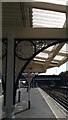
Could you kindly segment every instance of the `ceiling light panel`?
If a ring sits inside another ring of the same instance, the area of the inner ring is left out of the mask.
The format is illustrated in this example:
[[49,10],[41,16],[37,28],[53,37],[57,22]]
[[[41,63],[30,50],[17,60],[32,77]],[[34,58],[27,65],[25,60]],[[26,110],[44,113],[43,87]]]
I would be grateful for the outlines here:
[[44,27],[57,28],[63,28],[63,26],[65,22],[66,18],[66,15],[67,14],[58,12],[46,10],[37,9],[33,8],[32,11],[33,11],[32,14],[33,18],[32,16],[33,27],[35,28],[36,27]]

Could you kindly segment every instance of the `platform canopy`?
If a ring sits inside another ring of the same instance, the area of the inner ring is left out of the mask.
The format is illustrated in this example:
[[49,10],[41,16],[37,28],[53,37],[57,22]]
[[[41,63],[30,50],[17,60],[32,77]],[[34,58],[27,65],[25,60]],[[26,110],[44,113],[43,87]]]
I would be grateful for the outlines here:
[[[29,39],[34,39],[39,41],[39,37],[40,38],[42,42],[42,39],[50,39],[52,40],[60,38],[58,40],[67,39],[68,37],[66,33],[67,32],[66,25],[67,25],[66,20],[67,0],[34,0],[31,2],[30,0],[29,2],[27,1],[23,2],[22,0],[21,1],[13,2],[8,2],[8,0],[3,0],[2,7],[2,26],[3,38],[7,38],[8,33],[11,32],[14,34],[14,38],[19,39],[24,39],[22,38]],[[54,67],[58,67],[62,65],[63,64],[68,61],[68,43],[66,42],[67,43],[63,43],[55,45],[54,45],[46,49],[42,52],[37,55],[36,56],[28,66],[27,68],[31,68],[31,72],[43,72],[50,68]],[[26,69],[26,70],[27,71],[29,69]]]

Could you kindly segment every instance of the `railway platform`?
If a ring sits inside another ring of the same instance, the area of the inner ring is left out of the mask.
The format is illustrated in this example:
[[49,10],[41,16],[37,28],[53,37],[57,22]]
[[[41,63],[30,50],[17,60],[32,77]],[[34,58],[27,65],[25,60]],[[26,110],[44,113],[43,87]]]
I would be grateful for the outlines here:
[[[31,103],[31,108],[29,109],[27,109],[28,104],[27,106],[27,101],[28,97],[27,99],[27,93],[25,93],[26,92],[25,88],[23,91],[22,89],[21,96],[21,103],[18,104],[19,110],[21,110],[20,104],[21,106],[22,104],[24,109],[23,112],[20,113],[15,115],[16,118],[55,118],[55,116],[50,109],[48,105],[45,101],[44,99],[37,88],[33,88],[35,89],[31,89],[30,93]],[[24,96],[24,92],[25,94]],[[26,105],[23,105],[24,104]]]
[[[27,95],[28,97],[27,93],[28,95],[26,88],[22,90],[21,91],[21,102],[17,104],[19,105],[17,106],[19,110],[18,109],[19,113],[17,112],[18,113],[14,116],[17,118],[57,118],[55,119],[59,118],[57,119],[63,118],[67,119],[66,112],[64,109],[65,108],[63,108],[45,92],[40,88],[31,88],[30,92],[31,104],[31,108],[29,109],[27,109],[27,105],[28,107],[27,102],[28,100]],[[22,106],[23,107],[23,111],[22,110]],[[20,112],[20,110],[22,111],[23,112]]]
[[[30,93],[31,107],[32,108],[28,109],[28,103],[27,105],[28,101],[28,93],[26,88],[22,88],[24,89],[21,89],[21,93],[20,98],[21,98],[19,103],[17,103],[15,109],[14,114],[15,112],[15,118],[45,118],[52,119],[50,118],[57,120],[57,119],[60,120],[62,118],[64,118],[66,120],[68,119],[67,116],[67,114],[63,107],[61,106],[52,98],[45,92],[40,88],[31,88]],[[0,100],[2,101],[1,98]]]

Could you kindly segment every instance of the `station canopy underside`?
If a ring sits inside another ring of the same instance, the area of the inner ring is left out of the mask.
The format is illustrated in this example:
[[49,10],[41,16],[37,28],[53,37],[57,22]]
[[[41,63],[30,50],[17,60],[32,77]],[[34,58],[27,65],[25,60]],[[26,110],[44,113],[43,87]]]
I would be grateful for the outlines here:
[[[45,38],[50,39],[50,38],[54,40],[54,38],[58,39],[59,38],[60,40],[65,39],[67,38],[66,33],[66,12],[67,0],[35,0],[32,2],[3,2],[2,5],[2,20],[3,38],[6,38],[8,33],[9,32],[13,32],[14,36],[14,38],[24,38],[28,39],[29,38],[34,39],[38,38],[37,42],[41,43],[36,47],[40,47],[42,43],[42,39]],[[43,72],[50,68],[54,67],[58,67],[62,65],[63,64],[68,61],[68,43],[61,43],[54,45],[46,49],[42,52],[37,55],[36,56],[28,66],[27,68],[32,68],[31,71],[34,72]],[[39,38],[41,38],[41,42],[39,42]],[[6,1],[8,0],[3,0]],[[26,49],[27,51],[27,48]]]

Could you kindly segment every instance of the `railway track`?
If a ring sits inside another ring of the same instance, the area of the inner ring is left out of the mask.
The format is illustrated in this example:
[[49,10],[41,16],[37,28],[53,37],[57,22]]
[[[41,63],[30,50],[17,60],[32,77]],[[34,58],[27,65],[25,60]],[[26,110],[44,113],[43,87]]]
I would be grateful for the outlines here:
[[58,92],[56,91],[58,90],[55,90],[51,89],[53,90],[49,89],[45,89],[41,88],[55,100],[68,111],[68,96],[65,95],[65,94]]

